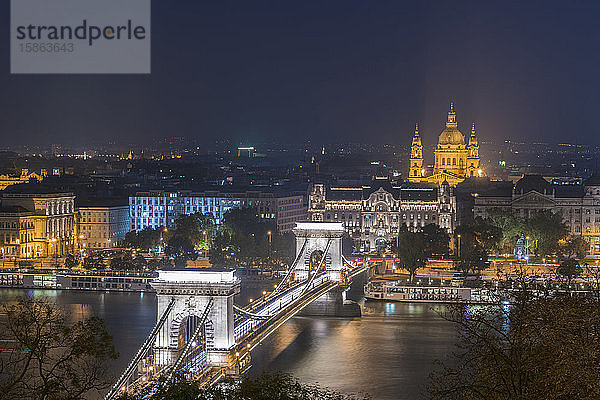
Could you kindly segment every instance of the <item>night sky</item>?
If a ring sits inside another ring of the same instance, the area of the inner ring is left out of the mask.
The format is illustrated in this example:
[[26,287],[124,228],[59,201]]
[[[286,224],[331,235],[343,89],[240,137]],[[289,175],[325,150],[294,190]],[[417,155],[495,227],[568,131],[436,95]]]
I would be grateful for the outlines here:
[[325,0],[313,1],[152,1],[152,75],[9,75],[9,1],[2,2],[0,52],[3,56],[0,72],[0,127],[4,144],[49,143],[101,143],[110,139],[141,142],[167,136],[184,136],[213,143],[216,137],[228,137],[248,143],[265,140],[326,143],[351,141],[408,144],[416,121],[427,144],[432,144],[442,130],[449,101],[455,101],[460,130],[467,133],[473,120],[478,124],[481,139],[561,142],[600,143],[600,2],[531,2],[445,1],[429,2]]

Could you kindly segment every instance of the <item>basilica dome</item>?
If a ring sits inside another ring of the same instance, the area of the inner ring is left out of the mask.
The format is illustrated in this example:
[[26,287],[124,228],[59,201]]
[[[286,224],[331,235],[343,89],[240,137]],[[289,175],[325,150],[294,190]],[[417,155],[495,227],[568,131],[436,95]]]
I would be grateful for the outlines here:
[[448,117],[445,128],[439,136],[438,145],[465,145],[465,139],[461,132],[457,128],[456,114],[454,110],[454,104],[450,102],[450,109],[448,113]]
[[441,145],[465,145],[465,139],[462,133],[455,127],[446,127],[442,132],[439,137],[438,144]]

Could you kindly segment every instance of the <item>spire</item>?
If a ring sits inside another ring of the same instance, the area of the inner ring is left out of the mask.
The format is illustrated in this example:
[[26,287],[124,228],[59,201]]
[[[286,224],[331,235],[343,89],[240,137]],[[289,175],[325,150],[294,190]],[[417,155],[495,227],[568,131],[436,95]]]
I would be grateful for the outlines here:
[[413,138],[412,142],[412,146],[421,146],[421,139],[419,135],[418,127],[418,123],[415,124],[415,129]]
[[448,113],[448,117],[446,125],[448,128],[452,127],[456,128],[457,126],[456,118],[456,114],[454,110],[454,103],[452,102],[450,102],[450,109]]
[[478,146],[478,142],[476,137],[476,133],[475,122],[473,122],[472,127],[471,134],[469,138],[469,146]]

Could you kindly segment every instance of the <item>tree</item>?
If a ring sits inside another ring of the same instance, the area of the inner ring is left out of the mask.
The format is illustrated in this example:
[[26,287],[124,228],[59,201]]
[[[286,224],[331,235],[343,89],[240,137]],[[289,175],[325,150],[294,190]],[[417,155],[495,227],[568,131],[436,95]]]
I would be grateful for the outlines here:
[[[468,242],[461,245],[461,253],[455,260],[455,269],[466,274],[471,273],[479,273],[489,267],[489,260],[488,253],[482,245]],[[461,236],[460,240],[462,240]]]
[[139,243],[138,236],[137,232],[134,230],[126,233],[123,241],[123,245],[126,247],[135,248],[140,248]]
[[399,261],[399,266],[408,272],[412,283],[415,274],[418,269],[422,268],[426,265],[428,258],[427,246],[422,233],[410,232],[405,229],[399,233],[398,241],[397,254]]
[[450,238],[447,232],[442,228],[435,224],[429,224],[424,226],[421,230],[422,235],[426,245],[426,250],[429,256],[438,255],[445,256],[449,254],[449,244]]
[[290,266],[293,262],[295,258],[295,245],[296,241],[293,232],[285,232],[287,233],[273,235],[270,259],[272,266],[276,268],[283,265],[286,266]]
[[127,251],[123,251],[118,253],[111,258],[110,263],[110,268],[113,270],[125,270],[134,269],[134,266],[132,257],[131,252]]
[[479,218],[459,226],[455,231],[455,241],[456,245],[455,260],[455,268],[465,273],[478,273],[489,266],[489,253],[498,248],[502,239],[502,233],[499,228],[493,225],[486,220]]
[[187,260],[195,260],[198,255],[196,251],[192,242],[187,238],[183,236],[175,235],[169,239],[166,249],[166,254],[167,254],[175,259],[175,264],[179,266],[184,265]]
[[523,219],[515,215],[511,211],[500,209],[494,209],[489,212],[488,222],[499,229],[502,234],[502,238],[501,245],[506,248],[508,247],[512,251],[518,239],[522,236],[525,229],[525,223]]
[[568,258],[561,263],[557,268],[557,274],[567,279],[570,287],[572,279],[580,275],[582,271],[582,269],[577,260],[573,258]]
[[152,259],[148,260],[147,265],[147,269],[153,271],[161,269],[167,269],[172,268],[172,264],[170,259],[166,258],[162,258],[158,259]]
[[500,303],[488,306],[472,307],[465,305],[450,305],[442,316],[456,325],[458,336],[457,351],[445,362],[440,362],[436,371],[432,374],[427,390],[429,399],[436,400],[458,399],[475,400],[489,400],[512,399],[518,400],[563,399],[591,400],[600,398],[600,386],[597,381],[600,371],[600,308],[597,301],[592,299],[566,296],[552,297],[536,297],[527,289],[517,294],[510,306],[504,306]]
[[126,395],[121,396],[119,400],[139,400],[143,399],[168,400],[273,400],[277,399],[284,400],[368,400],[369,396],[361,395],[346,395],[314,385],[303,384],[291,375],[283,373],[276,373],[270,374],[264,373],[255,379],[245,376],[239,381],[227,380],[224,385],[217,385],[202,389],[196,383],[187,381],[181,377],[176,377],[173,382],[159,387],[157,391],[149,396],[145,395],[136,396]]
[[211,250],[210,257],[212,265],[224,266],[229,263],[249,267],[257,265],[272,266],[276,263],[270,259],[275,256],[273,252],[274,244],[277,239],[276,227],[274,223],[262,221],[257,217],[256,210],[252,208],[236,209],[229,210],[225,215],[219,231],[215,236]]
[[65,268],[70,269],[74,268],[77,266],[77,262],[76,258],[74,254],[71,253],[67,255],[65,259]]
[[162,242],[167,240],[168,231],[163,228],[159,228],[155,229],[148,227],[139,231],[131,231],[126,234],[124,240],[124,246],[139,249],[147,251],[152,248],[158,247]]
[[91,252],[88,256],[84,258],[83,263],[83,267],[86,269],[104,269],[105,266],[103,260],[102,256],[100,255],[96,252]]
[[185,238],[192,246],[196,250],[208,250],[210,246],[210,241],[214,235],[216,227],[213,216],[209,213],[205,214],[199,213],[188,215],[181,215],[175,222],[175,228],[172,233],[174,237],[178,237]]
[[86,395],[104,389],[110,385],[111,379],[107,366],[107,361],[119,357],[114,349],[111,337],[106,330],[102,319],[90,317],[75,323],[69,322],[71,317],[53,303],[45,299],[34,299],[24,298],[13,304],[6,304],[2,306],[6,318],[0,326],[0,337],[5,344],[0,350],[0,399],[85,399]]
[[532,244],[533,242],[533,249],[536,255],[540,256],[549,257],[560,252],[560,248],[559,241],[565,238],[568,234],[568,230],[566,226],[562,221],[561,215],[546,210],[535,213],[527,222],[525,232],[530,238]]
[[589,243],[581,236],[577,236],[571,235],[565,241],[561,241],[558,243],[562,244],[562,251],[564,255],[568,258],[575,258],[578,260],[583,260],[586,256],[588,252],[589,248]]

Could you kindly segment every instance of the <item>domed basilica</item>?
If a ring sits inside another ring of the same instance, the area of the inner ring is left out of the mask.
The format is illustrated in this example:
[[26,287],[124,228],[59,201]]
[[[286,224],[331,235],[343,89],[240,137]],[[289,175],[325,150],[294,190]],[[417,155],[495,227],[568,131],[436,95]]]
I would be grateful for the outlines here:
[[480,167],[479,147],[475,132],[474,123],[467,145],[464,135],[458,130],[454,104],[451,103],[445,128],[440,135],[434,154],[435,158],[433,168],[428,170],[424,167],[421,139],[417,125],[412,141],[410,160],[409,182],[429,182],[441,185],[444,181],[448,182],[451,186],[455,186],[466,178],[474,176],[482,176],[483,172]]

